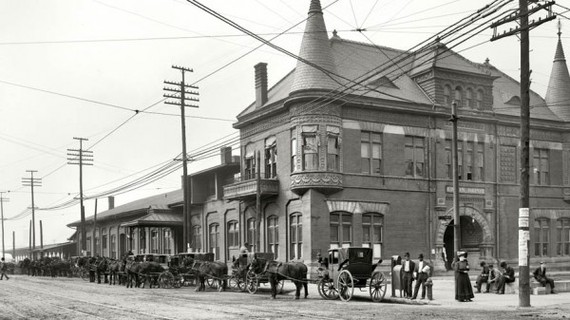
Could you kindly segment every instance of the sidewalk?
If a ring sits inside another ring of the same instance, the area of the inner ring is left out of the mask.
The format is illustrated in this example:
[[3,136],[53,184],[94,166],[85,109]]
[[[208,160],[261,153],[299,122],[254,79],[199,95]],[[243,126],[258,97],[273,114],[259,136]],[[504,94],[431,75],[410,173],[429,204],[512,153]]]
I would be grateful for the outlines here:
[[[399,298],[399,290],[396,290],[396,298],[391,297],[392,290],[389,284],[385,299],[387,302],[411,304],[440,306],[445,307],[458,307],[468,309],[482,309],[489,310],[493,309],[502,310],[510,310],[518,308],[519,304],[519,294],[506,294],[500,295],[493,293],[477,293],[474,287],[474,293],[475,297],[472,302],[460,302],[455,300],[454,287],[455,286],[453,277],[445,276],[440,277],[432,277],[433,283],[433,296],[434,300],[420,300],[421,296],[421,288],[417,300],[412,300]],[[562,304],[567,304],[570,299],[570,292],[564,292],[548,295],[530,295],[530,307],[541,307]]]

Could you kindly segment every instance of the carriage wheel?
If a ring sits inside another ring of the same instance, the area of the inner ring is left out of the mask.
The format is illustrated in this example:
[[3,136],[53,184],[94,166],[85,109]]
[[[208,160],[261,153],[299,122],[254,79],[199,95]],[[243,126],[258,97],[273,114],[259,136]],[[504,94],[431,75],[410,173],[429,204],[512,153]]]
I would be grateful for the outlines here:
[[259,287],[259,280],[256,274],[251,270],[247,271],[245,286],[247,290],[250,294],[252,294],[256,293]]
[[352,298],[354,290],[354,282],[353,278],[351,274],[348,270],[342,270],[338,277],[338,290],[339,296],[341,300],[347,302]]
[[79,271],[79,274],[82,280],[83,279],[84,281],[88,281],[89,279],[89,271],[88,271],[84,269],[83,269]]
[[387,281],[383,273],[381,272],[377,272],[372,275],[370,282],[369,289],[371,299],[375,302],[379,302],[382,301],[386,293],[387,289]]
[[229,284],[230,288],[232,288],[236,289],[240,291],[245,291],[246,287],[246,285],[244,281],[240,278],[236,277],[232,277],[231,279],[230,277]]
[[160,274],[158,280],[159,287],[162,288],[169,289],[173,287],[174,278],[172,274],[169,272],[164,272]]
[[206,280],[207,286],[211,288],[216,289],[218,288],[218,281],[214,279],[210,278],[207,278]]
[[337,291],[332,280],[328,279],[321,279],[318,283],[317,285],[319,294],[323,299],[332,300],[338,299],[339,296]]

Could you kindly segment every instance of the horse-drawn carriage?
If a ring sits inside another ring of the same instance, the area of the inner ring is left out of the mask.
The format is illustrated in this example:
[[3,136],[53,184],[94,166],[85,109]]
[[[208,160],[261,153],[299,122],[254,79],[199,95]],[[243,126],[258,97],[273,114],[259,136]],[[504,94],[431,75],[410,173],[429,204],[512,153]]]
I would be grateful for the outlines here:
[[[261,284],[268,284],[269,282],[268,275],[265,268],[257,268],[251,264],[255,258],[259,261],[268,262],[274,260],[274,253],[248,253],[247,257],[240,257],[240,259],[246,258],[246,264],[242,261],[238,261],[240,266],[238,269],[234,267],[234,271],[232,277],[237,283],[237,287],[243,291],[247,290],[251,295],[257,292]],[[277,291],[281,292],[283,285],[283,281],[279,281]],[[233,266],[236,266],[235,261]],[[232,282],[230,279],[230,285]]]
[[321,260],[321,266],[319,269],[319,274],[318,291],[322,298],[329,300],[337,299],[339,298],[343,301],[348,301],[353,297],[355,287],[361,290],[368,288],[370,296],[373,301],[378,302],[382,300],[386,294],[387,280],[383,273],[376,270],[377,265],[381,263],[381,259],[377,264],[373,262],[373,252],[372,248],[353,247],[345,248],[332,249],[328,251],[328,256]]
[[[168,260],[168,271],[161,274],[159,278],[159,282],[160,286],[166,288],[188,286],[193,284],[197,276],[197,270],[196,266],[204,262],[211,262],[215,259],[213,253],[181,253],[179,254],[171,255]],[[211,278],[206,280],[210,287],[215,287],[215,281]]]

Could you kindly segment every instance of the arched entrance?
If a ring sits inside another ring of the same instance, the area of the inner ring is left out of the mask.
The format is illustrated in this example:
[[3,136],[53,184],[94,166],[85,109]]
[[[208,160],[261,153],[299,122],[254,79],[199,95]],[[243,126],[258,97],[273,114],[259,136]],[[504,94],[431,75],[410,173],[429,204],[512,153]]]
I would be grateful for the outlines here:
[[[460,208],[461,249],[467,249],[470,253],[470,260],[477,260],[482,255],[492,255],[492,249],[494,246],[493,234],[486,218],[476,208],[464,206]],[[435,263],[442,269],[449,270],[456,250],[454,247],[454,220],[440,219],[435,242],[437,253],[441,256],[441,260]],[[453,208],[440,215],[446,217],[453,216]]]

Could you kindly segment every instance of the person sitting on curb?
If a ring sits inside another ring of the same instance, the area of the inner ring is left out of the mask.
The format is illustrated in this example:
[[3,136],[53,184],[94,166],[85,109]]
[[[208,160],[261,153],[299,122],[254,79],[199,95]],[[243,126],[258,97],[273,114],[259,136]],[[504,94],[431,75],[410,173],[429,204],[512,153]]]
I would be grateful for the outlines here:
[[504,294],[505,288],[506,283],[511,283],[515,281],[515,272],[513,268],[507,265],[507,264],[504,260],[500,265],[503,270],[502,274],[499,278],[497,286],[497,294]]
[[489,291],[490,286],[489,279],[489,273],[490,271],[489,266],[487,266],[485,261],[483,261],[479,264],[482,268],[481,272],[477,278],[476,283],[476,285],[477,293],[481,293],[481,288],[483,283],[487,284],[486,285],[486,291],[484,292],[488,293]]
[[554,290],[554,280],[546,276],[546,271],[545,264],[544,262],[540,262],[540,266],[534,271],[533,275],[536,281],[538,281],[542,286],[546,287],[546,284],[549,284],[551,289],[551,293],[555,293]]

